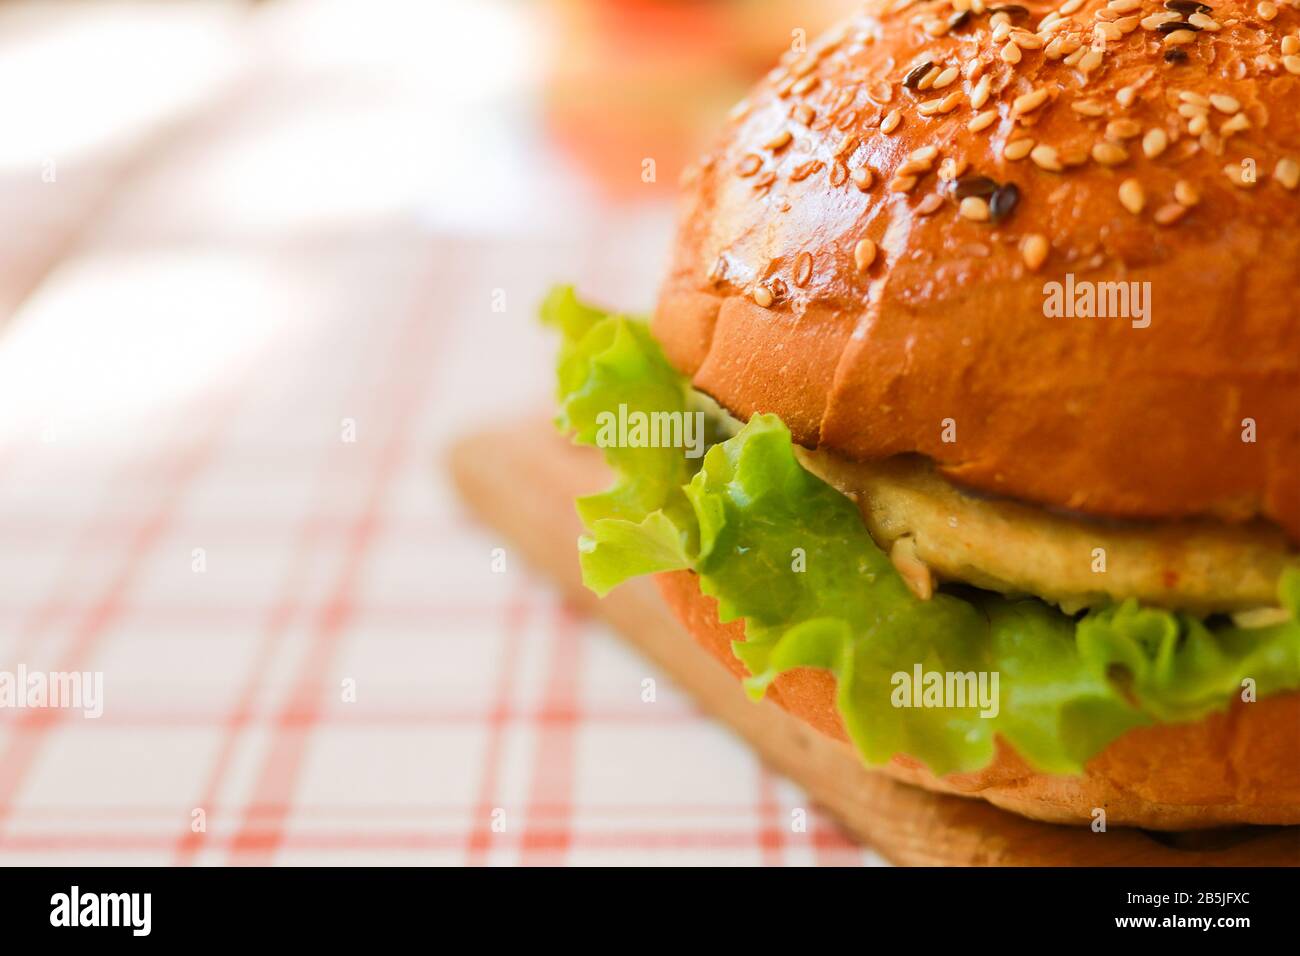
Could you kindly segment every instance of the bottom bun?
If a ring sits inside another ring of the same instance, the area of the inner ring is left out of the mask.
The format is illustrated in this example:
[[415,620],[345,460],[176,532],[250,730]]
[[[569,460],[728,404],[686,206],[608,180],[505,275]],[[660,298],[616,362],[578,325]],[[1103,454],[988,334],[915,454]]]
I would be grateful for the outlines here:
[[[1180,830],[1238,824],[1300,824],[1300,693],[1288,693],[1249,703],[1236,702],[1230,709],[1191,723],[1157,725],[1128,731],[1087,762],[1083,775],[1065,776],[1036,772],[1000,738],[992,762],[980,771],[936,777],[918,761],[902,754],[876,769],[892,777],[930,790],[984,799],[997,806],[1033,819],[1061,823],[1092,823],[1096,808],[1104,808],[1107,823],[1161,830]],[[660,591],[680,621],[706,649],[741,679],[749,673],[731,651],[731,642],[744,640],[744,621],[718,622],[716,600],[701,593],[693,571],[657,574]],[[776,677],[767,695],[787,711],[821,732],[851,746],[835,704],[835,680],[828,672],[802,667]]]

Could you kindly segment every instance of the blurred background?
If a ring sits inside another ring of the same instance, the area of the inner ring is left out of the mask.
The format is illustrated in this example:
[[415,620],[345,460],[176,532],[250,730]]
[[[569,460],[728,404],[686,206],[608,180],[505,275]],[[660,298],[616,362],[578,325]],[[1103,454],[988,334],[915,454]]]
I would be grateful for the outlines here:
[[0,457],[0,671],[102,672],[104,717],[51,708],[0,707],[0,862],[244,863],[875,862],[819,819],[797,840],[787,822],[803,798],[665,686],[651,715],[637,696],[650,668],[520,567],[492,573],[493,536],[463,514],[439,464],[448,441],[482,424],[546,408],[553,343],[534,323],[535,305],[553,282],[575,282],[586,296],[628,310],[648,311],[668,254],[678,173],[708,142],[722,116],[802,29],[810,38],[851,5],[841,0],[311,0],[177,2],[0,2]]

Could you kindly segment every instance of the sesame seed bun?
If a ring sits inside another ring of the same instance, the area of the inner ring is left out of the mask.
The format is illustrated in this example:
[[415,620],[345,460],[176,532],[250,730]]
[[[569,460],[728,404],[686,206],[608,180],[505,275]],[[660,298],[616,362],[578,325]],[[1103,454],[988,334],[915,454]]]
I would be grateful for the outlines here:
[[[783,61],[734,112],[718,145],[687,180],[687,209],[653,326],[671,361],[737,417],[774,411],[802,443],[862,461],[915,452],[931,458],[945,477],[970,488],[1098,517],[1266,519],[1300,542],[1300,191],[1300,10],[1294,5],[1220,0],[1204,10],[1191,0],[1112,0],[986,7],[975,0],[927,0],[910,4],[875,4]],[[1149,326],[1137,315],[1090,318],[1045,315],[1045,283],[1066,281],[1150,283]]]
[[[937,777],[904,754],[878,769],[890,776],[932,790],[979,798],[1025,816],[1056,823],[1092,824],[1097,807],[1105,810],[1107,824],[1162,830],[1182,830],[1234,824],[1300,824],[1300,693],[1289,693],[1237,706],[1194,723],[1154,726],[1129,731],[1088,762],[1083,776],[1059,776],[1037,773],[1001,740],[994,761],[978,772]],[[698,642],[740,678],[748,673],[732,652],[731,642],[744,639],[744,622],[718,623],[716,601],[700,593],[694,573],[682,571],[657,575],[657,582],[668,605]],[[804,668],[778,676],[767,692],[775,702],[825,735],[849,743],[836,707],[834,678],[827,672]]]

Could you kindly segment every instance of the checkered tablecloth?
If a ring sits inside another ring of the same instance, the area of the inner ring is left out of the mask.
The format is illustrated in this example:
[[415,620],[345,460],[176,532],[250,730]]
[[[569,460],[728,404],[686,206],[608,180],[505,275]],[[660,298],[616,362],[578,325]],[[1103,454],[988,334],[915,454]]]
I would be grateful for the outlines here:
[[[148,4],[159,23],[146,38],[192,64],[223,29],[241,37],[239,69],[210,69],[209,88],[141,123],[132,140],[68,154],[56,182],[37,185],[38,164],[4,170],[0,190],[20,197],[29,241],[6,251],[0,302],[14,303],[0,337],[0,672],[102,672],[103,716],[66,709],[0,709],[0,864],[161,864],[876,863],[813,810],[805,833],[790,824],[808,802],[602,626],[578,615],[519,561],[493,573],[494,533],[471,522],[454,497],[440,460],[450,440],[477,425],[537,408],[548,399],[551,343],[532,321],[535,304],[552,280],[571,278],[608,301],[643,307],[652,298],[671,219],[666,202],[596,215],[561,169],[522,199],[511,176],[476,185],[498,203],[467,224],[464,184],[440,172],[433,195],[416,173],[447,153],[447,140],[410,133],[458,121],[421,84],[394,87],[391,62],[373,88],[353,69],[346,84],[306,53],[316,38],[277,11],[248,40],[246,13],[183,12]],[[525,224],[499,229],[501,194]],[[644,678],[658,677],[656,702],[641,701]],[[541,151],[516,157],[536,174]]]

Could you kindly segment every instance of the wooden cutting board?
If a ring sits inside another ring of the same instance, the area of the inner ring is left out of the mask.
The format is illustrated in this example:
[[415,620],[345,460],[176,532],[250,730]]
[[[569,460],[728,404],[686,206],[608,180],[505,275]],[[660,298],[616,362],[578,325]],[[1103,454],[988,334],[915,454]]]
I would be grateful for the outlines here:
[[537,418],[468,436],[453,447],[448,458],[452,474],[465,501],[482,520],[502,532],[524,558],[557,584],[574,604],[603,619],[686,689],[702,709],[724,722],[753,746],[769,765],[794,780],[853,836],[898,865],[1254,866],[1300,864],[1300,828],[1242,828],[1181,834],[1156,833],[1120,828],[1099,835],[1088,828],[1054,825],[1023,819],[979,800],[929,793],[865,769],[849,746],[821,735],[770,702],[751,702],[733,676],[693,640],[664,606],[651,580],[625,583],[601,601],[581,585],[575,543],[581,529],[572,504],[576,496],[605,488],[610,479],[596,451],[569,445],[546,420]]

